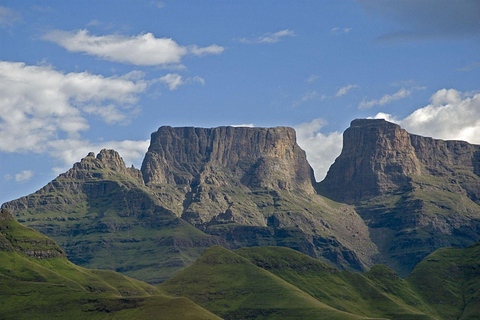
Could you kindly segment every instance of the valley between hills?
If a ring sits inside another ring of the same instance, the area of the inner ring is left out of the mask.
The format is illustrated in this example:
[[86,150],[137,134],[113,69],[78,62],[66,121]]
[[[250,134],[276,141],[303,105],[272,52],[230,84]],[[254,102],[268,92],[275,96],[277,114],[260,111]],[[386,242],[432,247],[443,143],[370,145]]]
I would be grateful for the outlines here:
[[96,155],[91,153],[37,192],[3,204],[0,216],[0,293],[3,303],[0,313],[2,319],[285,319],[478,319],[480,315],[480,245],[480,147],[461,141],[443,141],[411,134],[396,124],[377,119],[356,119],[344,133],[342,152],[322,182],[316,182],[305,153],[297,144],[294,129],[285,127],[268,128],[222,127],[208,129],[160,127],[153,135],[141,168],[127,167],[116,150],[103,150]]

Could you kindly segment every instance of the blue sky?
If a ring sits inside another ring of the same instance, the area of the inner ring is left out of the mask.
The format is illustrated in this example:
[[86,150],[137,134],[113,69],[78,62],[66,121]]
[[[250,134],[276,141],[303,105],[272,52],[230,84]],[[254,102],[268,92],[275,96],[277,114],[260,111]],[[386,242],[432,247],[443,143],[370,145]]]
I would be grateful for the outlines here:
[[342,133],[354,118],[382,117],[398,123],[411,132],[443,139],[460,139],[480,144],[480,45],[480,1],[399,1],[381,0],[359,1],[153,1],[149,0],[111,1],[5,1],[0,2],[0,203],[34,192],[91,151],[97,152],[102,148],[117,149],[128,165],[140,166],[151,133],[163,125],[212,127],[226,125],[291,126],[297,129],[298,142],[305,149],[319,181],[341,150]]

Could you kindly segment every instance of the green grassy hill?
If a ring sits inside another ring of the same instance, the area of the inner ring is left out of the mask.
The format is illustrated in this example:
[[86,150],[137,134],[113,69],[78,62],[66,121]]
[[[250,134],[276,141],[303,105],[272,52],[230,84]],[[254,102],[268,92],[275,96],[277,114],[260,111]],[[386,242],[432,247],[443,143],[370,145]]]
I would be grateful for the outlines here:
[[406,280],[411,283],[424,298],[443,319],[480,319],[480,243],[477,244],[463,249],[453,248],[445,248],[437,250],[418,264]]
[[14,220],[8,211],[2,210],[0,214],[0,298],[1,302],[0,319],[168,319],[217,319],[219,318],[185,298],[176,298],[164,295],[155,287],[110,271],[90,270],[76,266],[67,260],[63,251],[53,240],[29,228],[23,226]]
[[326,304],[339,310],[370,317],[398,319],[433,319],[428,315],[432,310],[422,300],[409,284],[396,275],[394,271],[385,266],[377,265],[364,274],[338,270],[298,252],[287,248],[274,247],[238,249],[234,252],[246,258],[256,265],[279,277]]
[[187,297],[212,312],[226,319],[365,319],[369,318],[338,310],[324,303],[270,272],[255,265],[247,259],[235,253],[221,247],[211,247],[194,264],[160,285],[161,289],[168,293]]
[[432,254],[419,264],[408,278],[402,279],[392,269],[378,264],[364,274],[339,270],[294,250],[280,247],[255,247],[238,249],[233,252],[221,247],[211,247],[191,266],[177,274],[159,286],[160,290],[173,295],[186,297],[210,311],[226,319],[373,319],[424,320],[442,319],[449,320],[480,319],[480,244],[463,249],[441,249]]

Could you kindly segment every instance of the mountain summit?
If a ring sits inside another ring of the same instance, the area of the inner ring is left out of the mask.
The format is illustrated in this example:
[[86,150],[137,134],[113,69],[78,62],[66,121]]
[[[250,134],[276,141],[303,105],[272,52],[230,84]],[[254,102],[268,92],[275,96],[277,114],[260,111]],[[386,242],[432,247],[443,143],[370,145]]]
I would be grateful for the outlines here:
[[475,243],[480,237],[480,146],[461,141],[446,141],[410,134],[396,124],[378,119],[357,119],[352,122],[350,127],[345,132],[342,152],[330,169],[326,177],[318,186],[319,192],[327,197],[354,205],[357,211],[369,226],[371,238],[381,253],[373,260],[391,266],[402,275],[406,275],[419,261],[434,250],[442,247],[453,246],[463,247]]

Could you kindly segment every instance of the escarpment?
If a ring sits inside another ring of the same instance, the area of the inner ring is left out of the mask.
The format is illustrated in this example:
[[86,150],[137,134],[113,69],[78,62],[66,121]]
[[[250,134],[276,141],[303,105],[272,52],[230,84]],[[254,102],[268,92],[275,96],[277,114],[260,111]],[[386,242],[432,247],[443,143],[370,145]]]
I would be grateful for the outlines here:
[[292,248],[343,269],[366,270],[375,263],[385,263],[404,277],[424,257],[438,248],[448,246],[468,246],[480,238],[480,147],[460,141],[443,141],[411,134],[395,124],[382,120],[354,120],[345,133],[342,153],[331,167],[324,181],[316,183],[304,151],[297,145],[294,129],[284,127],[268,128],[222,127],[208,129],[188,127],[181,128],[161,127],[154,133],[140,170],[126,167],[118,152],[103,149],[97,156],[91,153],[34,194],[3,204],[19,221],[55,239],[64,249],[69,259],[83,266],[116,270],[152,283],[160,282],[189,265],[209,246],[220,245],[230,249],[255,246],[282,246]]
[[[313,172],[306,159],[305,152],[296,144],[296,137],[294,129],[285,127],[265,128],[232,127],[202,128],[187,127],[181,128],[174,128],[166,126],[152,134],[150,146],[142,165],[142,173],[146,183],[152,185],[156,184],[187,185],[199,183],[203,174],[213,169],[227,171],[227,173],[247,187],[287,190],[300,190],[309,194],[314,193],[313,185],[314,181]],[[212,176],[211,183],[230,183],[230,181],[216,181]]]
[[461,141],[446,141],[410,134],[398,125],[379,119],[359,119],[353,121],[344,134],[343,150],[330,169],[325,179],[316,186],[320,193],[335,200],[355,205],[356,209],[370,228],[371,239],[378,245],[380,253],[375,261],[387,264],[404,276],[424,257],[437,248],[448,246],[465,246],[475,243],[480,238],[480,146]]

